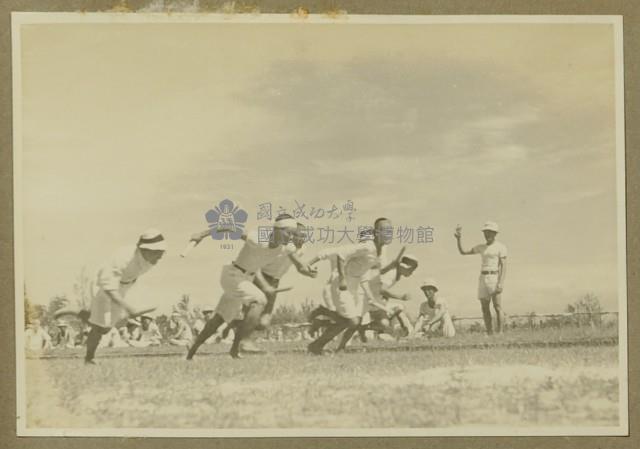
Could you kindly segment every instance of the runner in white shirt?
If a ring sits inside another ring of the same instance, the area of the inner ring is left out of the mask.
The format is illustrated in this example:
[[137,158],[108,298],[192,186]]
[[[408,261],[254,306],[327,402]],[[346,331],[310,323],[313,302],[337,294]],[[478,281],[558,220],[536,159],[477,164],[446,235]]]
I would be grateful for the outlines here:
[[[291,237],[297,228],[297,223],[289,214],[283,214],[276,218],[273,230],[268,241],[261,241],[256,230],[251,232],[244,238],[245,242],[235,261],[223,267],[221,277],[221,283],[223,294],[216,308],[216,312],[212,319],[207,322],[204,328],[188,351],[187,360],[191,360],[201,345],[210,337],[215,334],[218,328],[224,323],[230,323],[239,316],[245,306],[244,318],[235,333],[233,343],[230,350],[230,355],[234,358],[240,358],[240,342],[249,336],[260,323],[260,319],[267,302],[267,294],[272,295],[276,290],[267,283],[260,270],[282,253],[293,254],[296,250],[294,245],[290,241]],[[210,234],[210,228],[195,235],[190,239],[198,243]],[[262,287],[262,289],[254,284],[254,277]]]
[[141,235],[136,246],[123,247],[99,270],[95,284],[98,289],[91,301],[90,314],[87,322],[92,326],[87,339],[87,348],[85,358],[85,363],[94,364],[95,353],[102,336],[107,333],[120,321],[132,315],[136,315],[139,311],[124,300],[126,294],[140,276],[157,264],[166,251],[167,245],[161,233],[154,229],[150,229]]
[[[397,269],[400,265],[397,258],[388,264],[386,253],[386,246],[391,242],[393,235],[393,228],[390,219],[382,217],[375,220],[372,230],[374,235],[373,241],[378,261],[364,276],[362,280],[366,281],[367,288],[361,287],[358,291],[359,300],[363,305],[362,310],[361,323],[358,328],[362,341],[366,341],[364,333],[369,327],[371,321],[375,321],[374,326],[382,326],[392,318],[397,317],[403,326],[408,330],[410,323],[402,305],[396,301],[389,303],[388,298],[400,299],[405,302],[409,297],[405,295],[398,295],[388,290],[399,278]],[[317,256],[309,264],[313,264],[320,260],[329,259],[331,263],[331,275],[323,290],[324,306],[317,307],[310,315],[312,326],[311,331],[327,325],[329,320],[336,321],[340,319],[333,304],[333,298],[338,296],[339,277],[337,262],[336,250],[331,248],[319,252]],[[353,328],[343,334],[338,350],[343,349],[353,334]],[[402,271],[403,275],[410,275],[414,270],[407,269],[406,271]],[[372,305],[374,310],[372,319],[369,305]],[[365,327],[362,319],[368,320]],[[388,324],[383,330],[388,330]]]
[[445,337],[450,338],[455,336],[455,328],[450,314],[448,308],[448,304],[446,300],[438,295],[438,287],[436,281],[432,279],[428,279],[422,284],[421,288],[427,299],[421,304],[418,317],[411,336],[414,336],[426,329],[427,334],[433,332],[434,326]]
[[[283,252],[276,257],[260,269],[263,278],[270,287],[275,290],[279,287],[281,279],[289,270],[294,265],[297,271],[302,275],[313,278],[317,277],[317,271],[302,262],[301,259],[304,253],[303,246],[306,240],[306,227],[301,223],[297,223],[297,230],[292,236],[292,242],[296,249],[294,253],[287,253]],[[277,293],[270,293],[264,290],[257,276],[254,280],[254,284],[264,292],[267,299],[267,303],[262,314],[258,330],[265,330],[270,326],[272,313],[274,309]],[[240,348],[241,352],[256,353],[264,353],[265,351],[257,347],[252,339],[246,339],[241,342]]]
[[482,309],[487,335],[493,334],[492,319],[490,307],[492,302],[496,313],[497,332],[502,334],[504,321],[501,302],[504,282],[506,275],[506,265],[507,249],[505,245],[495,239],[499,229],[495,222],[488,221],[482,228],[486,243],[474,246],[471,250],[467,251],[462,248],[461,242],[462,228],[458,226],[454,235],[456,239],[459,252],[463,255],[481,254],[481,269],[478,288],[478,297],[481,302]]
[[414,257],[409,256],[394,260],[390,264],[387,255],[387,245],[391,243],[393,232],[393,227],[391,222],[388,218],[380,217],[374,223],[375,237],[374,241],[379,261],[378,266],[371,269],[369,273],[371,291],[373,295],[373,301],[364,322],[369,321],[367,328],[374,329],[383,332],[390,332],[392,319],[397,318],[406,335],[411,330],[411,323],[405,312],[403,303],[410,299],[409,294],[397,294],[390,290],[401,278],[410,276],[416,270],[418,263]]
[[[378,262],[375,245],[373,241],[373,230],[369,228],[361,231],[359,235],[359,243],[335,248],[331,251],[324,251],[317,256],[312,261],[326,259],[337,255],[338,267],[338,294],[333,296],[332,299],[336,314],[336,321],[327,327],[325,331],[314,341],[308,347],[308,351],[313,354],[322,355],[324,346],[343,331],[349,331],[352,335],[360,323],[363,315],[365,306],[358,291],[361,285],[367,290],[369,289],[365,276],[368,270]],[[366,296],[372,296],[368,292]]]

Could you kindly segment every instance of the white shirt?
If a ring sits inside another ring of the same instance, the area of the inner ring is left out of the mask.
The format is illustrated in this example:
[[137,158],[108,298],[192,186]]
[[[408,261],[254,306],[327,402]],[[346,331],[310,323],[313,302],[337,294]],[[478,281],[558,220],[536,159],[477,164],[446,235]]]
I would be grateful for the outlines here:
[[424,301],[420,306],[420,315],[424,316],[428,318],[428,320],[432,320],[436,314],[436,312],[442,310],[446,312],[448,311],[448,304],[445,298],[443,298],[436,296],[435,303],[433,308],[430,307],[428,301]]
[[486,243],[473,246],[472,253],[481,255],[481,271],[499,271],[499,261],[507,257],[507,249],[505,245],[495,240],[491,245],[487,245]]
[[357,278],[363,277],[371,267],[375,266],[378,262],[375,245],[372,240],[353,244],[332,248],[319,252],[318,257],[322,260],[336,256],[341,258],[344,262],[344,270],[345,276]]
[[263,242],[259,241],[257,229],[247,235],[246,241],[235,260],[236,264],[245,270],[250,273],[254,273],[274,260],[280,255],[286,254],[287,257],[296,251],[296,247],[291,243],[284,245],[279,245],[274,248],[269,247],[269,241]]
[[[281,252],[283,253],[279,254],[265,266],[261,268],[261,272],[267,275],[276,279],[281,279],[287,272],[293,264],[292,259],[291,261],[290,253],[286,252]],[[303,248],[299,249],[296,249],[294,255],[299,258],[303,256]]]
[[119,249],[103,267],[98,271],[97,278],[97,286],[106,291],[120,290],[121,284],[126,285],[133,283],[138,277],[150,269],[153,265],[145,260],[136,246],[127,246]]

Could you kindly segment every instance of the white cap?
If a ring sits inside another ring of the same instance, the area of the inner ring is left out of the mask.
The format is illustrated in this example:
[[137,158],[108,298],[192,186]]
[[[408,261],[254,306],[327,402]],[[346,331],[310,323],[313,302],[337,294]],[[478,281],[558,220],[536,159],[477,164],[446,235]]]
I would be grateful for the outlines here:
[[438,288],[436,280],[432,278],[428,278],[424,280],[421,285],[421,288],[430,287],[434,287],[437,291],[438,289]]
[[211,312],[215,311],[215,307],[211,305],[206,305],[202,307],[202,312]]
[[143,233],[140,237],[137,245],[139,248],[151,250],[163,251],[167,251],[167,245],[165,240],[163,236],[160,231],[156,229],[150,228]]
[[483,231],[487,230],[497,232],[495,233],[499,232],[499,228],[497,223],[492,221],[487,221],[483,226],[481,230]]
[[146,319],[144,318],[152,320],[154,319],[153,316],[148,313],[145,313],[140,316],[141,319]]

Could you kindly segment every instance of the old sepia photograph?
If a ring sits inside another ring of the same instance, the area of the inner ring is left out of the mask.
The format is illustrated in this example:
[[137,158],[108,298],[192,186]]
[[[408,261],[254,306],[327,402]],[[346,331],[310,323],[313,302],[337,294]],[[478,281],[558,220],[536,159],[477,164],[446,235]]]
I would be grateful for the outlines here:
[[628,435],[627,312],[622,18],[618,16],[446,16],[308,14],[302,9],[290,14],[163,13],[151,9],[135,13],[12,13],[17,431],[22,436],[223,437]]

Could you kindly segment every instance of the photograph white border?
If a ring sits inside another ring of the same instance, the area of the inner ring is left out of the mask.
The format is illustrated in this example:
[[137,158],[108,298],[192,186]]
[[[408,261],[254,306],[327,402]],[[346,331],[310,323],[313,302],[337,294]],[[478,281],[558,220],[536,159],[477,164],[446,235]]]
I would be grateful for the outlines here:
[[[14,285],[15,291],[17,436],[153,437],[338,437],[493,436],[624,436],[629,434],[628,381],[626,222],[623,33],[623,16],[615,15],[442,15],[437,16],[415,15],[359,15],[339,14],[335,16],[312,14],[303,17],[292,14],[268,14],[252,13],[242,14],[196,13],[147,13],[13,12],[11,16],[12,30],[13,141],[14,235]],[[24,334],[24,263],[22,249],[23,230],[22,209],[22,148],[21,45],[20,30],[23,25],[54,23],[104,24],[109,23],[216,23],[301,24],[497,24],[524,23],[585,24],[610,24],[614,26],[615,66],[616,160],[618,254],[619,360],[620,424],[616,427],[512,427],[484,426],[457,428],[381,428],[359,429],[325,428],[234,429],[82,428],[27,428]]]

